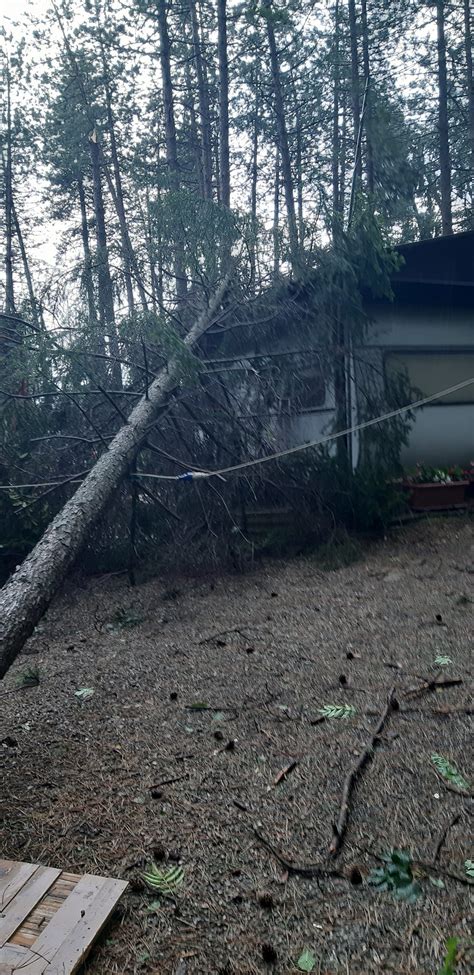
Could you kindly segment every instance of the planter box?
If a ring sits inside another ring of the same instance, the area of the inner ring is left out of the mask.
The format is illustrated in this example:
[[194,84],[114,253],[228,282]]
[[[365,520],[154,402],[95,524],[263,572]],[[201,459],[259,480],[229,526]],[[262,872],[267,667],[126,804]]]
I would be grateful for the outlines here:
[[427,483],[413,484],[409,483],[405,485],[410,493],[409,503],[411,508],[416,511],[440,510],[463,507],[467,505],[466,490],[470,481],[465,481],[455,481],[448,483]]

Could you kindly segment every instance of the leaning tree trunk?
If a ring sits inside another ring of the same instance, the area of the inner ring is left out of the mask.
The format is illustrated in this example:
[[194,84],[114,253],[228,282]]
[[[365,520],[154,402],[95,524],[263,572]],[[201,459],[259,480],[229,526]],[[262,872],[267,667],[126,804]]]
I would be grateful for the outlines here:
[[[76,558],[86,538],[90,536],[91,529],[125,476],[162,404],[165,397],[175,386],[180,374],[180,357],[178,352],[149,387],[147,396],[142,397],[123,426],[72,497],[54,519],[39,542],[0,592],[0,679],[3,677],[37,624]],[[216,292],[214,298],[184,339],[184,345],[191,350],[210,325],[226,291],[230,276],[229,272]]]

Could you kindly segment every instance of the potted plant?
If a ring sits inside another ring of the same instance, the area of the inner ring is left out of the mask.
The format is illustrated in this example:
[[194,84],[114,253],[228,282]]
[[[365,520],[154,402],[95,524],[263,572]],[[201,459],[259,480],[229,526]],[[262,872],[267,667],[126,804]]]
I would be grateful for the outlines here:
[[466,506],[466,489],[469,484],[469,478],[464,470],[459,466],[453,466],[448,468],[434,467],[418,464],[416,468],[406,476],[405,486],[410,492],[409,502],[412,509],[416,511],[440,510]]

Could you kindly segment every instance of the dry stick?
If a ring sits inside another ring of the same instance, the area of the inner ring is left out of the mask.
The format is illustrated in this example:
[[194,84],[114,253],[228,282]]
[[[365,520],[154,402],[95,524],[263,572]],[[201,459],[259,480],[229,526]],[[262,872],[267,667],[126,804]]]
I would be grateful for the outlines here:
[[433,679],[425,681],[425,684],[417,688],[416,687],[410,688],[404,693],[404,697],[416,697],[421,696],[426,693],[429,693],[438,689],[442,689],[463,684],[463,679],[449,679],[439,680]]
[[278,861],[289,873],[296,874],[310,878],[335,877],[341,879],[345,879],[345,873],[336,869],[331,869],[317,864],[303,865],[299,865],[287,859],[254,827],[253,831],[256,838]]
[[370,741],[364,748],[346,777],[344,784],[339,814],[337,823],[333,825],[333,837],[329,849],[330,855],[337,855],[342,845],[348,822],[350,797],[357,777],[361,770],[372,756],[378,739],[387,719],[393,710],[399,707],[394,697],[395,687],[393,685],[388,694],[387,703]]
[[436,862],[439,856],[441,850],[446,840],[448,833],[452,827],[456,825],[459,821],[461,817],[461,814],[457,814],[454,818],[447,823],[441,832],[438,838],[433,851],[433,863],[437,863]]

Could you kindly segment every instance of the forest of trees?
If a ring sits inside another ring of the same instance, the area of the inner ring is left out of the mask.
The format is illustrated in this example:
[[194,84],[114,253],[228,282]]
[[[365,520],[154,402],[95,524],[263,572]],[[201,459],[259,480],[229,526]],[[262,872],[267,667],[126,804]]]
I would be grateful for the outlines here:
[[[114,438],[137,403],[141,434],[128,443],[108,483],[112,494],[140,452],[140,470],[177,473],[189,467],[216,469],[272,448],[267,416],[288,401],[287,385],[298,368],[290,358],[275,364],[268,352],[275,316],[299,327],[316,320],[337,390],[347,327],[360,328],[362,287],[386,294],[393,261],[389,245],[473,228],[474,98],[471,0],[259,0],[51,0],[32,5],[19,24],[6,17],[2,26],[1,113],[2,276],[0,282],[0,514],[8,569],[26,552],[84,477],[84,490],[99,457],[105,466],[116,445]],[[152,508],[174,534],[178,522],[187,524],[186,548],[204,531],[207,541],[219,538],[216,524],[255,490],[248,478],[224,498],[213,483],[186,495],[167,494],[165,483],[126,481],[111,533],[117,546],[131,531],[132,560],[139,536],[164,539],[163,523],[150,525]],[[245,368],[251,379],[242,390],[242,361],[232,337],[249,335],[253,327],[255,354]],[[108,503],[103,490],[94,510],[96,518]],[[87,537],[87,525],[81,525],[77,546]]]
[[[131,0],[125,4],[107,0],[51,0],[43,16],[39,3],[19,30],[6,19],[3,31],[2,98],[2,166],[4,210],[2,304],[6,312],[27,316],[37,324],[59,317],[63,326],[76,327],[78,319],[114,343],[123,319],[158,310],[171,301],[191,302],[205,280],[212,281],[219,262],[238,240],[245,258],[249,292],[256,292],[274,276],[311,260],[311,254],[348,222],[355,165],[355,206],[371,209],[388,239],[405,241],[472,227],[474,128],[471,1],[433,0],[294,0],[290,3],[213,0]],[[356,162],[355,153],[362,115],[361,150]]]

